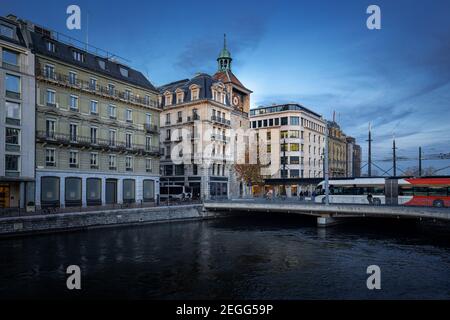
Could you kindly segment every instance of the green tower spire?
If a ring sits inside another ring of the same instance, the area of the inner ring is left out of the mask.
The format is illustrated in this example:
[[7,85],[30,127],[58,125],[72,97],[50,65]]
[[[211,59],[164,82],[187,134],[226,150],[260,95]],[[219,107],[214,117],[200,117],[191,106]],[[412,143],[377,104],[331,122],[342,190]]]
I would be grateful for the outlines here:
[[224,43],[223,48],[220,53],[218,59],[217,57],[218,65],[218,70],[221,71],[225,71],[230,70],[231,72],[231,64],[232,60],[230,52],[227,50],[226,41],[226,34],[224,34]]

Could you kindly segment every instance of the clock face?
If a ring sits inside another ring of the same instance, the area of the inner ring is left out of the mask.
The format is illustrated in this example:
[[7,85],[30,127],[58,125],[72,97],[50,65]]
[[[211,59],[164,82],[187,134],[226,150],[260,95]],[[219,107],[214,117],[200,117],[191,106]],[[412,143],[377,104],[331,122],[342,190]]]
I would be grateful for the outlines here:
[[235,95],[233,98],[233,104],[234,106],[238,106],[240,101],[239,97]]

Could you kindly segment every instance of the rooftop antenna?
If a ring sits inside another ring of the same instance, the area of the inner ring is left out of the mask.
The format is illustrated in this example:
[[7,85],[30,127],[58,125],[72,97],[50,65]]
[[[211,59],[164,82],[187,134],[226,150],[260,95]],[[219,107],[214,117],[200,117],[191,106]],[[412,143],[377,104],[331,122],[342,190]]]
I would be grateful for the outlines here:
[[372,141],[371,132],[371,124],[369,121],[368,134],[368,141],[367,139],[368,145],[368,177],[371,177],[372,173],[371,168],[372,164],[371,153],[371,144],[373,140]]

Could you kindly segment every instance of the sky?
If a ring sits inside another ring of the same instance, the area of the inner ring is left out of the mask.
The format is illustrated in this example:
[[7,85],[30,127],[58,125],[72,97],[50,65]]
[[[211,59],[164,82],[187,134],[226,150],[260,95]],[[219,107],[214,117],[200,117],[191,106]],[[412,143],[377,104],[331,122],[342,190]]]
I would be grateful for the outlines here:
[[[418,147],[422,146],[424,155],[450,152],[450,0],[344,1],[257,0],[223,1],[156,1],[113,1],[47,0],[21,1],[1,0],[0,15],[11,13],[70,36],[114,53],[128,60],[128,64],[144,73],[155,86],[194,76],[198,72],[214,73],[217,68],[216,59],[223,45],[223,34],[227,33],[227,44],[233,58],[233,71],[245,86],[253,91],[251,102],[252,107],[277,103],[294,102],[302,104],[329,119],[336,113],[336,119],[346,134],[354,136],[363,149],[363,164],[367,161],[367,130],[370,121],[373,135],[372,153],[375,162],[381,169],[373,168],[379,173],[392,167],[390,163],[378,161],[391,157],[392,137],[396,138],[398,156],[417,157]],[[66,7],[76,3],[81,9],[82,22],[80,30],[69,30],[66,26]],[[381,8],[381,30],[368,30],[366,8],[373,3]],[[450,165],[450,160],[424,162],[424,166],[439,169]],[[418,164],[414,161],[400,161],[399,171]],[[448,170],[441,170],[439,174],[450,174]]]

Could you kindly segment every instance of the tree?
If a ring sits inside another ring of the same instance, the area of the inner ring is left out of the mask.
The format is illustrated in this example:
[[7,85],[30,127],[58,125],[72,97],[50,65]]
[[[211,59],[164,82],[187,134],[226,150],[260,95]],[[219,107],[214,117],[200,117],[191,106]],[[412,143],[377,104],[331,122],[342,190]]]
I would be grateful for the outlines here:
[[257,163],[253,164],[249,164],[249,157],[247,152],[245,158],[245,163],[240,163],[234,164],[234,169],[239,179],[243,180],[247,185],[258,186],[264,186],[264,178],[261,173],[261,170],[264,166],[260,162],[258,158]]

